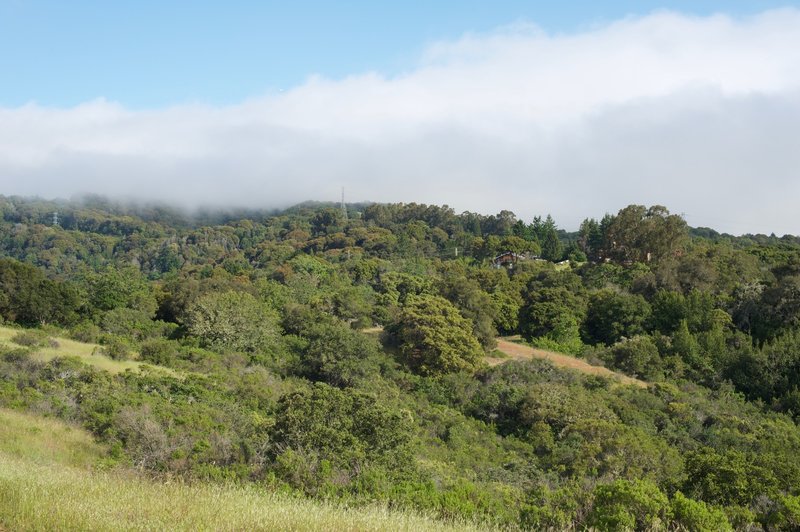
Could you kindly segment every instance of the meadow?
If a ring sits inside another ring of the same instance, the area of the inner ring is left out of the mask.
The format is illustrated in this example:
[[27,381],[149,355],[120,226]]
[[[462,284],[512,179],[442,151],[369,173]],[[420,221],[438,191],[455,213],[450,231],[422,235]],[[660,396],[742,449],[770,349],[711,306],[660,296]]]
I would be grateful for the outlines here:
[[363,530],[468,530],[476,528],[466,523],[448,524],[414,513],[393,511],[383,506],[354,508],[302,499],[268,491],[252,484],[246,486],[190,482],[174,479],[156,481],[111,463],[106,448],[94,442],[88,433],[59,421],[8,410],[0,409],[0,423],[5,428],[0,433],[0,529],[17,530]]

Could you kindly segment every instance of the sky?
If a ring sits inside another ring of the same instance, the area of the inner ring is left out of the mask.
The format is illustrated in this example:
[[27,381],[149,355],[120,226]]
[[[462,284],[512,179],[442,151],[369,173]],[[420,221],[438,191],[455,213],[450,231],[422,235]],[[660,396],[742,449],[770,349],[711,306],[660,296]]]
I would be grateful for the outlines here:
[[561,227],[574,231],[584,217],[600,217],[632,203],[665,205],[693,225],[739,234],[749,232],[800,234],[800,217],[795,214],[800,197],[800,1],[586,2],[477,1],[401,2],[179,2],[72,2],[0,0],[0,193],[66,198],[88,193],[193,206],[277,207],[305,200],[337,200],[344,186],[348,201],[426,202],[488,214],[508,208],[525,220],[550,213]]

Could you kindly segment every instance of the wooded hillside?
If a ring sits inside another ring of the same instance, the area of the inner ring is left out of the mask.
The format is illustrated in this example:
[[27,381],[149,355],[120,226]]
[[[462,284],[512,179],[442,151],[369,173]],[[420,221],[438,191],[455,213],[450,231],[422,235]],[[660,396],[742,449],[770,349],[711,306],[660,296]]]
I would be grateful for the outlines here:
[[[357,505],[376,503],[509,528],[651,528],[792,530],[800,525],[800,240],[795,236],[727,235],[691,227],[664,207],[631,205],[600,220],[586,219],[577,233],[564,232],[549,215],[524,222],[507,210],[491,216],[417,204],[332,205],[307,203],[281,212],[208,212],[192,215],[166,207],[125,206],[100,198],[65,203],[0,196],[0,317],[18,331],[0,343],[0,406],[56,417],[89,430],[109,450],[109,459],[155,476],[244,483]],[[496,337],[518,335],[530,345],[574,356],[650,383],[646,388],[561,369],[539,359],[486,365],[486,356],[497,358]],[[114,373],[76,358],[37,355],[44,348],[57,349],[59,336],[98,346],[89,356],[138,361],[137,370]],[[505,251],[515,254],[512,263],[493,263]]]

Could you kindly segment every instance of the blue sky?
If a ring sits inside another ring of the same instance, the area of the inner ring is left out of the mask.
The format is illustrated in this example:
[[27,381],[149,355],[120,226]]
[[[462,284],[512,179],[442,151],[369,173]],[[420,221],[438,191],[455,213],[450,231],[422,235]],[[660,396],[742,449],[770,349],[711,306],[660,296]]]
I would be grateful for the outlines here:
[[225,2],[140,0],[133,2],[84,1],[0,0],[0,106],[13,107],[33,101],[45,106],[66,107],[102,97],[135,108],[151,108],[193,101],[214,104],[227,104],[296,86],[314,74],[336,79],[374,70],[390,77],[413,69],[422,50],[433,41],[453,40],[468,32],[488,32],[498,27],[522,21],[536,24],[551,33],[578,31],[632,14],[641,15],[664,8],[701,16],[721,12],[739,17],[775,7],[800,4],[765,0],[656,2],[648,1],[594,1],[550,2],[479,0],[413,2],[349,1],[229,1]]
[[0,194],[70,197],[87,193],[198,206],[279,207],[306,200],[337,200],[343,185],[351,201],[447,203],[457,211],[494,213],[507,208],[525,220],[550,213],[561,227],[575,230],[585,216],[600,217],[630,204],[661,205],[686,216],[687,223],[729,232],[800,233],[800,28],[800,1],[572,2],[475,1],[445,2],[175,2],[142,0],[135,2],[0,0]]

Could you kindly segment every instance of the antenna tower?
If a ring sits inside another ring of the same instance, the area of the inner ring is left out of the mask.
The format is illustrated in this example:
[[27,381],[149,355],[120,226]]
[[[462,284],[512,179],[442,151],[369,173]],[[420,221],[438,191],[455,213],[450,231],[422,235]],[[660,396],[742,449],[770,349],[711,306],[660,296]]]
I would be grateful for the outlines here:
[[345,202],[344,187],[342,187],[341,192],[341,209],[344,220],[348,220],[348,214]]

